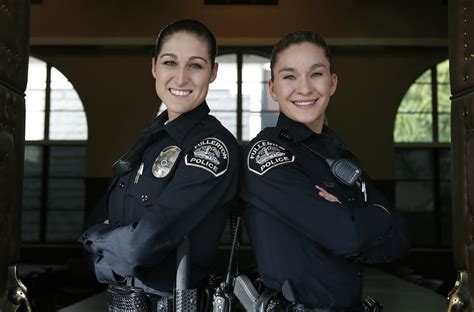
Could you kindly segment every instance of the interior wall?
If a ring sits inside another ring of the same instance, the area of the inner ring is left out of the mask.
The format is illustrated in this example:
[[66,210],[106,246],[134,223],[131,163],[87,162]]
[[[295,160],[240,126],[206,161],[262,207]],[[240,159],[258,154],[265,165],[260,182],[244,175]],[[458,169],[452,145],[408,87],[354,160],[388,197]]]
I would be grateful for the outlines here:
[[426,38],[447,38],[447,1],[420,0],[416,1],[406,0],[393,1],[383,0],[340,0],[336,1],[318,0],[279,0],[279,5],[235,5],[231,6],[211,5],[204,5],[204,0],[175,0],[171,1],[141,0],[132,1],[126,0],[83,0],[79,1],[45,0],[41,4],[32,6],[31,34],[33,39],[46,38],[74,38],[87,37],[91,38],[109,37],[113,38],[128,37],[155,37],[158,31],[166,24],[177,19],[186,18],[194,18],[205,22],[216,34],[220,39],[253,38],[277,38],[289,31],[300,28],[316,30],[327,37]]
[[208,25],[216,34],[221,45],[237,44],[246,45],[270,45],[287,32],[299,29],[308,29],[320,32],[334,48],[333,67],[339,77],[338,89],[331,102],[328,114],[330,124],[358,156],[369,173],[375,180],[392,180],[394,175],[393,138],[394,119],[399,104],[410,84],[429,67],[448,57],[447,42],[447,4],[442,1],[421,0],[414,2],[406,0],[397,1],[353,0],[328,1],[318,0],[280,0],[278,6],[206,6],[204,0],[140,1],[108,0],[97,1],[87,0],[76,1],[46,0],[41,4],[32,6],[31,35],[32,53],[60,69],[74,84],[85,106],[89,126],[88,177],[108,177],[112,174],[111,165],[134,142],[143,126],[154,116],[158,104],[150,71],[151,48],[158,32],[166,23],[183,18],[196,18]]

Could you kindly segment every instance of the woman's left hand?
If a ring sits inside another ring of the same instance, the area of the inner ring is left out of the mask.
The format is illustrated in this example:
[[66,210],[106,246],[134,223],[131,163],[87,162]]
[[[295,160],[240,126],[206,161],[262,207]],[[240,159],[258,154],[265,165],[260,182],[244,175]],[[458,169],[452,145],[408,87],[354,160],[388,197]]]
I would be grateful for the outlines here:
[[317,185],[315,185],[315,189],[316,187],[319,191],[318,195],[325,199],[331,202],[336,202],[341,203],[339,199],[335,196],[328,192],[324,189],[321,187]]

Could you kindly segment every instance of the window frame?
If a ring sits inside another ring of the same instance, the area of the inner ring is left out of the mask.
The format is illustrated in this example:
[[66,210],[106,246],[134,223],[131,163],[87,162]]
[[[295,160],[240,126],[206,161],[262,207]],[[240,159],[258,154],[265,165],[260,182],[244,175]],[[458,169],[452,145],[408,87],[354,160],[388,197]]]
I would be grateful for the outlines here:
[[[47,240],[48,226],[48,215],[49,211],[48,202],[50,197],[50,193],[49,189],[51,177],[50,172],[50,161],[51,148],[58,147],[73,147],[82,146],[85,148],[86,158],[87,160],[88,134],[86,140],[51,140],[49,137],[51,112],[51,82],[51,73],[54,68],[67,78],[59,69],[36,54],[30,52],[30,56],[46,64],[45,96],[43,139],[39,140],[27,140],[25,137],[25,149],[29,146],[41,146],[41,176],[37,178],[41,181],[39,205],[39,235],[37,240],[22,240],[23,243],[36,245],[43,244],[55,244],[70,243],[74,241],[66,240],[62,241],[56,240]],[[79,97],[84,113],[86,117],[85,121],[87,127],[87,114],[84,107],[83,102],[75,88],[74,89]],[[81,177],[73,177],[73,178],[82,180],[85,185],[86,173]],[[85,205],[85,195],[83,199]],[[30,178],[25,175],[24,178]]]

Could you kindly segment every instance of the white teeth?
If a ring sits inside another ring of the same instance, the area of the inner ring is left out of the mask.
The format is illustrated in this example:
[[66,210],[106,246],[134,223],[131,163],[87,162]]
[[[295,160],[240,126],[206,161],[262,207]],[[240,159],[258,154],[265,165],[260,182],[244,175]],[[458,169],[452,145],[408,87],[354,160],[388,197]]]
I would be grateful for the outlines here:
[[294,101],[294,104],[301,106],[305,106],[313,104],[316,101],[312,100],[310,101]]
[[180,96],[185,96],[190,94],[192,92],[189,90],[182,90],[170,89],[170,91],[173,95]]

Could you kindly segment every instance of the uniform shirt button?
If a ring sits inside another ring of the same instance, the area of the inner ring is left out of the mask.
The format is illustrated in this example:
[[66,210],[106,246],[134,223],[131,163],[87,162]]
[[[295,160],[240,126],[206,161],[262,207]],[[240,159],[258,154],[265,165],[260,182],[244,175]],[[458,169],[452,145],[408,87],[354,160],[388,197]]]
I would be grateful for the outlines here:
[[148,199],[148,195],[145,194],[141,196],[141,198],[142,202],[146,202]]
[[360,270],[357,274],[359,276],[363,276],[363,274]]
[[348,199],[348,203],[349,201],[350,203],[354,201],[354,198],[353,197],[349,197]]
[[120,182],[119,185],[120,188],[124,188],[125,187],[125,183],[124,182]]
[[382,235],[378,235],[378,239],[381,240],[383,239],[383,236]]

